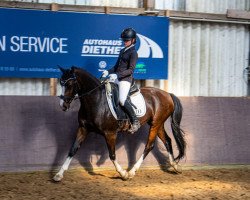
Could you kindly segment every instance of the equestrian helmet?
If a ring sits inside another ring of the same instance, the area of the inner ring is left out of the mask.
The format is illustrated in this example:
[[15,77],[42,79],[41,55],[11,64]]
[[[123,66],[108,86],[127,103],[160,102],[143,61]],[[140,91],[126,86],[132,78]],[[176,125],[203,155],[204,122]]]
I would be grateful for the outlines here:
[[127,28],[123,30],[121,34],[121,39],[124,41],[128,41],[134,39],[136,39],[136,31],[132,28]]

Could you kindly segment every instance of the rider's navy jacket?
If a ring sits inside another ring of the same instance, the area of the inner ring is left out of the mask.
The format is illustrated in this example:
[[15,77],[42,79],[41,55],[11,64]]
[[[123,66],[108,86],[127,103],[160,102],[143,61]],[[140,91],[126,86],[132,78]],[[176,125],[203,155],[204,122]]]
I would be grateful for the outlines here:
[[116,73],[119,81],[127,81],[131,83],[133,79],[133,75],[136,64],[138,57],[138,55],[134,45],[132,45],[132,46],[124,48],[121,50],[117,61],[114,67],[108,70],[109,73]]

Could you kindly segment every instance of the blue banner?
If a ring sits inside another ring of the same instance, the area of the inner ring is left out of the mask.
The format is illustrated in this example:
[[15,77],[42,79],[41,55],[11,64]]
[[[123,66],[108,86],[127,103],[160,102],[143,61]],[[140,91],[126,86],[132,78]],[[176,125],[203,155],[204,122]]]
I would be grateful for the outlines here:
[[103,70],[113,67],[116,62],[119,52],[123,47],[123,43],[120,39],[120,34],[124,28],[133,27],[137,32],[137,39],[136,48],[139,56],[135,71],[135,79],[168,79],[168,39],[169,19],[165,17],[133,16],[123,15],[92,14],[69,12],[61,12],[13,9],[1,8],[0,13],[0,77],[14,77],[45,78],[60,77],[60,72],[57,67],[59,65],[63,67],[68,68],[74,65],[85,69],[99,78]]

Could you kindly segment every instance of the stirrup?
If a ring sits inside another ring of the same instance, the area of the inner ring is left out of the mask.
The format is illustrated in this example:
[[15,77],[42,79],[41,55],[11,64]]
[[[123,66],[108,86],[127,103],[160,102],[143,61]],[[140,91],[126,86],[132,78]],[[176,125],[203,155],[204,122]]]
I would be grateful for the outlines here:
[[141,126],[139,121],[135,121],[135,122],[131,124],[131,127],[128,131],[133,134],[133,133],[137,131]]

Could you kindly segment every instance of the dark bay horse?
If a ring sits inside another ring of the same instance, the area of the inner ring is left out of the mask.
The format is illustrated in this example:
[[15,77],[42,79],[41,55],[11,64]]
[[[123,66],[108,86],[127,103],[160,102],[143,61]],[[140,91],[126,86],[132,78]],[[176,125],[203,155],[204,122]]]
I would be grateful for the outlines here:
[[[140,89],[146,101],[146,113],[143,117],[139,118],[141,124],[149,123],[150,127],[148,138],[145,148],[141,156],[131,169],[127,171],[122,168],[117,161],[115,151],[116,139],[119,128],[119,124],[110,111],[106,97],[106,93],[104,85],[96,78],[87,72],[79,68],[73,67],[70,69],[66,69],[60,68],[62,75],[60,81],[62,88],[62,93],[60,103],[62,110],[65,111],[70,108],[70,103],[75,99],[77,94],[81,104],[78,114],[78,118],[79,126],[77,130],[76,138],[70,150],[67,158],[60,170],[52,179],[59,182],[63,177],[64,171],[68,169],[70,162],[89,132],[94,132],[102,134],[106,141],[109,153],[109,156],[121,178],[125,180],[134,177],[136,172],[140,167],[143,161],[151,150],[153,149],[156,137],[158,136],[164,144],[168,152],[170,165],[177,170],[177,165],[180,159],[181,159],[185,156],[186,144],[184,137],[184,133],[181,129],[180,126],[182,115],[182,106],[180,100],[174,95],[159,89],[150,87],[144,87]],[[171,116],[171,127],[179,152],[178,156],[174,158],[171,140],[164,128],[164,122]]]

